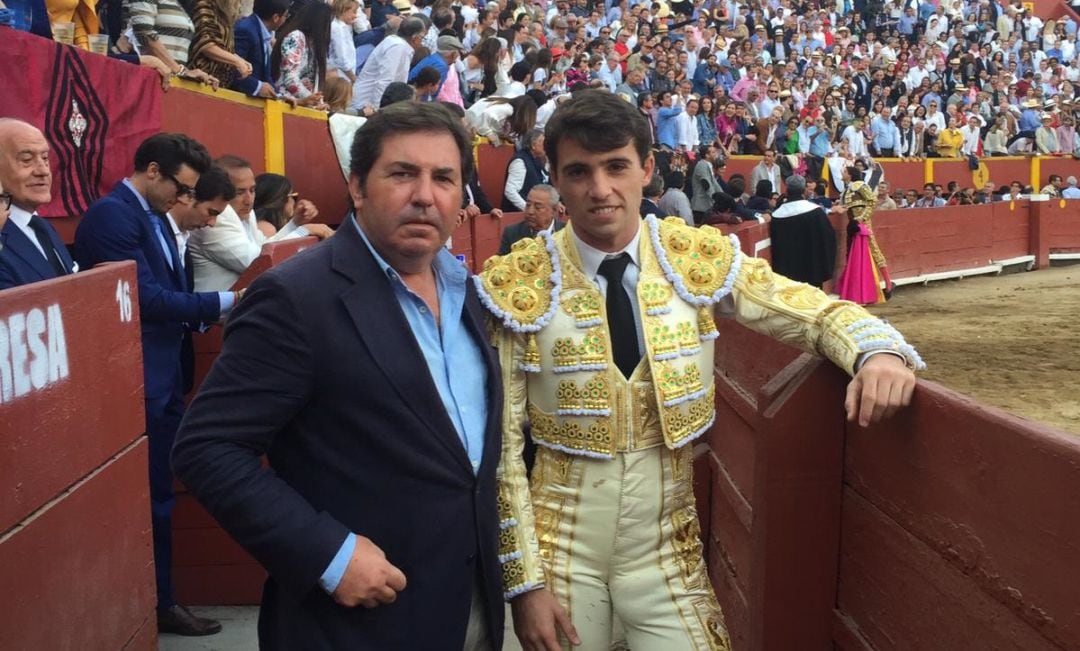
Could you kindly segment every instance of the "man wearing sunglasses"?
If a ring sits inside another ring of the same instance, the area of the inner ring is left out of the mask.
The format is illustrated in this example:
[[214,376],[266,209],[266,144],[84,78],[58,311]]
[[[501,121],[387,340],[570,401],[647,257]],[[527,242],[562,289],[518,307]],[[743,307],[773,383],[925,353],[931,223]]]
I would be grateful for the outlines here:
[[171,516],[174,500],[169,456],[184,409],[183,397],[182,342],[185,333],[203,324],[219,321],[232,307],[238,296],[232,292],[192,293],[180,251],[165,214],[198,198],[199,177],[211,169],[211,160],[204,146],[183,134],[158,133],[144,141],[135,152],[134,173],[88,209],[75,234],[76,257],[86,269],[102,262],[132,260],[138,264],[138,288],[145,383],[145,404],[150,463],[150,487],[159,631],[188,635],[210,635],[222,629],[216,621],[198,618],[174,601],[171,579]]
[[62,241],[50,224],[36,214],[37,209],[51,201],[51,171],[49,161],[49,146],[43,134],[30,124],[12,118],[1,118],[0,123],[0,185],[3,189],[0,199],[0,207],[8,218],[0,224],[0,247],[5,252],[0,260],[0,290],[71,274],[78,270]]

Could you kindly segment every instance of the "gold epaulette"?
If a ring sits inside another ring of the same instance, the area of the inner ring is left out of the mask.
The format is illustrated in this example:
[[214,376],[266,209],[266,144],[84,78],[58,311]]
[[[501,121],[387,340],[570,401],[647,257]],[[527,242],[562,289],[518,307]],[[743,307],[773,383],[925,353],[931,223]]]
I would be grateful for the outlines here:
[[559,260],[552,235],[542,231],[539,236],[520,240],[513,245],[509,254],[490,258],[485,262],[483,270],[474,280],[482,303],[507,329],[528,336],[522,367],[525,371],[539,372],[539,353],[536,348],[534,334],[546,326],[558,309],[561,286],[561,274]]
[[691,227],[678,217],[668,217],[661,221],[651,216],[645,219],[652,240],[653,246],[665,275],[681,298],[691,304],[702,307],[714,305],[731,293],[736,278],[743,258],[737,236],[726,236],[713,226]]

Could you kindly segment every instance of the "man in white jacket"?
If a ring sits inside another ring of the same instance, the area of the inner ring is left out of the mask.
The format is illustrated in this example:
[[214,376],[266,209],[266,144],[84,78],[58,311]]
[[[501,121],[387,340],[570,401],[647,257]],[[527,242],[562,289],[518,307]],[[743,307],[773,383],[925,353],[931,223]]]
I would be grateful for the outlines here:
[[215,163],[225,169],[236,189],[236,196],[218,216],[213,226],[193,232],[188,242],[193,267],[195,291],[227,291],[260,253],[264,243],[312,235],[324,239],[334,232],[324,224],[309,223],[319,214],[312,203],[300,200],[294,217],[274,237],[266,237],[257,227],[254,205],[255,176],[250,163],[236,156],[226,154]]

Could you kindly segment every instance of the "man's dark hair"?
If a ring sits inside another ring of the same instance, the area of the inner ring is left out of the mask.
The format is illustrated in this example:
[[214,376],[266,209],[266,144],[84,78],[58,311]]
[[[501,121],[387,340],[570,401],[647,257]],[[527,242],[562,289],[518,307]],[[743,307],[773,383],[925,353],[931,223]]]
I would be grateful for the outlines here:
[[438,84],[441,80],[441,76],[438,70],[432,66],[426,66],[418,71],[416,76],[413,81],[412,85],[416,88],[420,88],[434,84]]
[[146,171],[150,163],[156,163],[164,174],[174,176],[184,163],[200,174],[206,172],[212,164],[211,157],[203,145],[186,135],[177,133],[160,133],[149,137],[140,144],[135,153],[134,162],[135,171],[140,172]]
[[557,173],[558,167],[557,152],[558,144],[565,139],[571,140],[593,153],[612,151],[632,143],[643,165],[648,157],[652,141],[651,129],[643,114],[633,106],[616,95],[605,91],[583,90],[559,106],[546,125],[545,150],[551,169]]
[[646,185],[643,190],[643,195],[647,198],[652,198],[659,197],[664,191],[664,183],[662,178],[658,175],[654,174]]
[[264,21],[269,21],[276,15],[288,13],[291,4],[290,0],[254,0],[253,12],[256,16]]
[[453,24],[455,16],[454,12],[450,9],[444,7],[433,11],[431,15],[431,20],[434,27],[440,31],[448,28]]
[[521,61],[512,65],[509,71],[509,75],[512,80],[518,82],[523,82],[533,73],[532,66],[525,61]]
[[1060,175],[1056,174],[1051,174],[1049,177],[1048,182],[1052,184],[1056,181],[1060,182],[1062,181],[1062,177]]
[[411,16],[401,21],[397,31],[397,36],[407,41],[416,36],[426,31],[426,28],[422,20],[414,16]]
[[741,175],[735,174],[727,182],[729,192],[736,200],[745,193],[745,178]]
[[415,89],[410,85],[403,82],[391,82],[385,89],[381,98],[379,108],[382,109],[394,104],[401,102],[410,102],[415,96]]
[[441,105],[452,113],[459,119],[463,119],[465,116],[465,110],[459,105],[453,102],[445,101],[440,101],[439,104]]
[[681,189],[685,183],[685,176],[683,172],[675,170],[667,173],[664,178],[664,183],[666,188],[670,188]]
[[251,169],[252,165],[248,160],[244,159],[239,156],[231,154],[224,154],[214,161],[214,165],[222,168],[226,170],[243,169]]
[[229,202],[235,198],[236,190],[225,169],[217,165],[213,165],[202,173],[195,187],[195,202],[203,202],[221,198]]
[[350,172],[358,176],[362,189],[366,184],[366,179],[377,159],[381,156],[384,142],[387,138],[399,135],[415,133],[450,134],[458,147],[461,165],[461,184],[471,177],[473,164],[471,142],[459,118],[446,109],[439,103],[398,103],[379,111],[357,130],[350,151]]

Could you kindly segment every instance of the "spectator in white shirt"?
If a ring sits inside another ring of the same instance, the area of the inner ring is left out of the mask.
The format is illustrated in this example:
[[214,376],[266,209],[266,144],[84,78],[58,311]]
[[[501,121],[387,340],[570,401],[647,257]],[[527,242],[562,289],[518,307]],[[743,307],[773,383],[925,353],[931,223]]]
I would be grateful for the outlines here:
[[966,125],[959,130],[963,137],[960,152],[963,156],[977,156],[980,139],[981,118],[977,115],[973,115],[968,118]]
[[258,228],[254,211],[255,191],[255,176],[250,163],[236,156],[228,155],[217,160],[217,165],[225,169],[237,193],[227,208],[219,214],[214,225],[194,232],[188,241],[194,273],[195,291],[228,291],[260,253],[265,242],[313,235],[322,239],[333,234],[327,225],[307,223],[317,215],[317,211],[299,212],[273,237],[267,238]]
[[676,136],[677,148],[689,153],[697,150],[699,143],[699,133],[697,127],[697,115],[700,101],[692,96],[686,103],[685,110],[675,116]]
[[[395,34],[388,34],[371,53],[367,58],[365,64],[355,79],[353,97],[351,107],[361,111],[366,107],[377,107],[387,86],[392,82],[407,82],[408,74],[414,51],[419,45],[425,34],[425,25],[419,18],[412,16],[401,21]],[[389,22],[386,29],[391,29]]]
[[356,49],[353,43],[353,26],[360,7],[358,0],[334,0],[332,7],[334,14],[334,19],[331,25],[331,36],[329,56],[329,69],[336,71],[338,75],[346,78],[351,82],[355,82],[356,56]]

